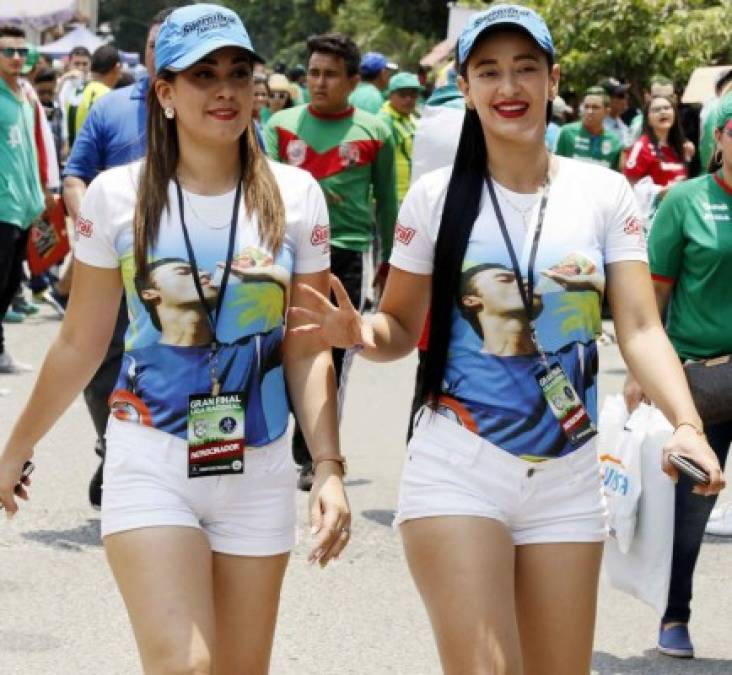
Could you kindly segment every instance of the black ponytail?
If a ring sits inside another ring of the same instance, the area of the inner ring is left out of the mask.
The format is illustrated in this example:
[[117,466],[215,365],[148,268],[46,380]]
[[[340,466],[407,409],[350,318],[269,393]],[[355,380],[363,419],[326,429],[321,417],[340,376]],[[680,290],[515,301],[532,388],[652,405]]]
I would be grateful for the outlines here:
[[474,224],[480,212],[480,203],[487,164],[486,143],[479,118],[475,110],[466,109],[464,121],[444,204],[435,250],[432,290],[431,320],[424,375],[420,392],[420,400],[434,407],[441,392],[447,361],[452,322],[452,312],[459,287],[462,264]]

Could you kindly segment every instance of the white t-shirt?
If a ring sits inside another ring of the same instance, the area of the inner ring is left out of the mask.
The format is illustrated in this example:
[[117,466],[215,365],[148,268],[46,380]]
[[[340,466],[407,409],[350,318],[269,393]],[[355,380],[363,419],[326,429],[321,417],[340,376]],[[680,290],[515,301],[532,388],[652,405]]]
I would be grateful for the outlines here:
[[[441,404],[455,420],[502,449],[519,456],[544,459],[574,451],[543,396],[536,379],[543,371],[535,350],[527,340],[530,333],[510,259],[485,185],[479,215],[474,225],[462,267],[463,274],[452,315],[451,336]],[[601,306],[605,283],[605,266],[620,261],[648,261],[642,224],[631,188],[624,176],[604,168],[561,157],[551,184],[534,273],[537,299],[535,306],[537,335],[545,352],[563,368],[593,420],[597,422],[597,355],[595,336],[601,331]],[[408,192],[400,210],[391,259],[392,266],[417,274],[432,274],[435,247],[452,166],[425,175]],[[540,195],[521,195],[497,185],[497,198],[525,280],[530,251],[538,218]]]
[[[158,241],[150,252],[148,279],[140,281],[135,278],[132,226],[141,162],[106,170],[92,181],[82,203],[76,230],[75,255],[80,262],[103,268],[120,268],[130,317],[121,372],[111,400],[112,415],[124,420],[133,420],[187,438],[186,415],[189,394],[210,392],[209,341],[184,337],[205,334],[209,325],[197,294],[183,236],[175,184],[171,181],[168,193],[169,205],[161,217]],[[260,240],[256,220],[247,216],[243,201],[240,206],[231,275],[227,283],[220,316],[216,322],[216,338],[222,346],[217,359],[223,391],[245,392],[245,439],[248,445],[263,446],[285,432],[289,412],[281,361],[284,315],[292,275],[319,272],[329,267],[329,225],[327,207],[319,184],[305,171],[269,161],[285,205],[287,230],[284,242],[276,257]],[[183,210],[203,289],[212,315],[215,308],[227,251],[235,194],[234,190],[224,195],[208,197],[184,191]]]

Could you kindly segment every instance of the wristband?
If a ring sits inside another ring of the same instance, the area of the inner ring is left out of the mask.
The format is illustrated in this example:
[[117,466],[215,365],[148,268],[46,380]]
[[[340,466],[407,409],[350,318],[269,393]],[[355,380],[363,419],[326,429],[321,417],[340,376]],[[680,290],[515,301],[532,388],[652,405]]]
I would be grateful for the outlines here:
[[694,429],[697,434],[698,435],[703,437],[705,434],[703,427],[695,423],[688,421],[682,421],[677,424],[674,429],[674,433],[679,430],[682,426],[688,426]]
[[313,473],[317,470],[318,465],[324,462],[333,462],[337,463],[341,465],[343,477],[347,472],[347,461],[345,457],[341,455],[329,455],[322,457],[313,460]]

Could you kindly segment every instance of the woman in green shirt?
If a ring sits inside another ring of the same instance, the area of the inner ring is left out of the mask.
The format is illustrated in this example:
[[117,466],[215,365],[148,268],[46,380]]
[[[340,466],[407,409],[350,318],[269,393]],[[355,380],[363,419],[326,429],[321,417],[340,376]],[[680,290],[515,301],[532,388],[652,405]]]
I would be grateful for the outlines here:
[[[715,163],[710,174],[673,186],[659,208],[649,239],[649,256],[658,306],[662,314],[668,308],[666,326],[669,337],[680,357],[685,360],[707,359],[732,354],[732,296],[728,293],[732,279],[732,94],[728,94],[720,103],[715,124]],[[717,497],[703,497],[691,492],[689,479],[681,476],[676,486],[676,509],[671,580],[668,603],[659,632],[659,651],[672,656],[691,657],[694,652],[688,629],[693,574],[706,524]],[[707,440],[718,456],[720,465],[724,466],[732,439],[732,421],[706,427]],[[629,376],[626,382],[625,394],[629,409],[635,408],[643,395],[637,383]]]

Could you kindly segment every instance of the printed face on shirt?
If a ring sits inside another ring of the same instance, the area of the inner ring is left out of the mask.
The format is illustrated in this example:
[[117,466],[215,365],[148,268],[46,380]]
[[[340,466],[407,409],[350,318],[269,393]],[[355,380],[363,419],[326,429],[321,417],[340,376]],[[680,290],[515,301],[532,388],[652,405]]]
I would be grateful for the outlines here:
[[519,32],[503,31],[489,35],[474,47],[467,65],[466,78],[460,77],[459,84],[469,106],[476,109],[485,134],[514,142],[529,141],[536,142],[544,138],[546,126],[546,111],[549,98],[554,96],[559,80],[559,67],[555,65],[549,70],[546,55],[533,40]]
[[[198,315],[203,314],[193,276],[191,266],[187,261],[177,258],[164,258],[151,264],[147,281],[138,287],[138,294],[151,316],[157,329],[165,332],[166,324],[174,323],[192,310]],[[218,295],[218,289],[212,285],[212,278],[209,271],[198,269],[204,298],[212,307]]]
[[[21,74],[22,67],[25,61],[27,46],[25,38],[5,36],[0,38],[0,76],[17,77]],[[5,49],[11,52],[10,56],[5,54]]]
[[175,109],[175,117],[180,143],[189,141],[220,146],[229,146],[240,138],[251,121],[253,102],[252,62],[250,56],[241,48],[227,47],[213,52],[180,73],[170,82],[158,79],[155,84],[158,99],[163,107],[170,106]]
[[[495,315],[513,315],[517,313],[524,314],[524,307],[514,271],[500,265],[481,265],[463,274],[470,279],[465,279],[462,300],[463,306],[474,311],[480,311]],[[534,292],[534,310],[541,308],[541,297]]]
[[328,114],[342,112],[348,108],[348,98],[358,82],[358,75],[348,76],[345,60],[341,57],[331,54],[315,52],[310,57],[307,74],[307,84],[311,99],[311,105],[316,112]]

